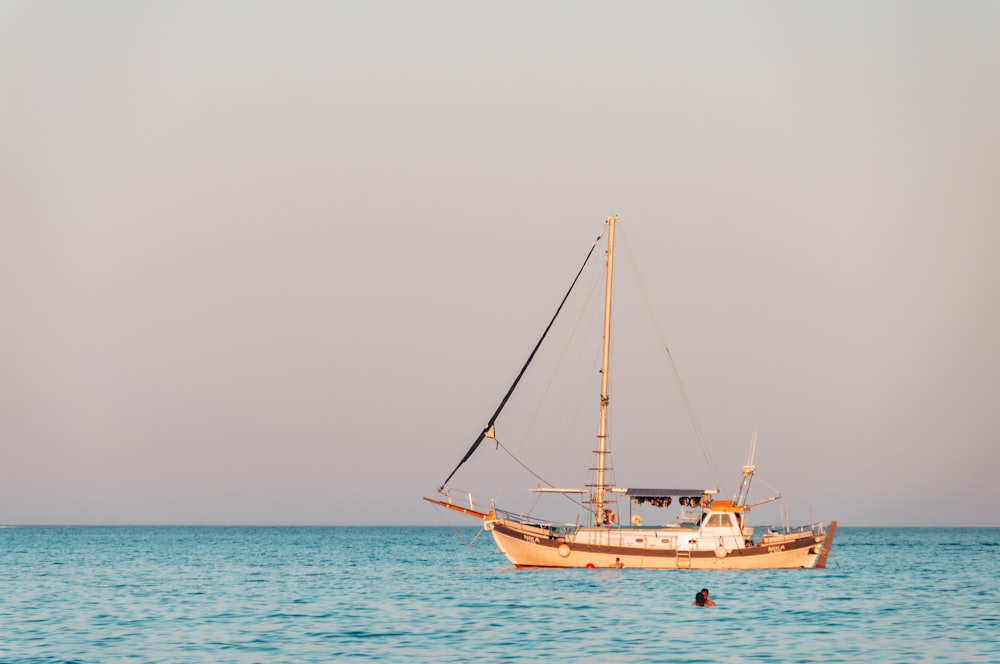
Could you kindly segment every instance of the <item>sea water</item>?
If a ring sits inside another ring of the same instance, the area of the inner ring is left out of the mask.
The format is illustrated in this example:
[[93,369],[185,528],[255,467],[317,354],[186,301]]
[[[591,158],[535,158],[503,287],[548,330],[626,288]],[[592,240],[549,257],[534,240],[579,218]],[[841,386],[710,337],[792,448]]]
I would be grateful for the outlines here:
[[[1000,662],[1000,529],[923,528],[840,528],[828,569],[724,572],[617,569],[516,570],[497,551],[489,535],[474,528],[422,527],[20,527],[0,529],[0,662],[321,662],[351,660],[442,662],[567,661],[604,662]],[[691,607],[696,591],[708,587],[716,607]]]

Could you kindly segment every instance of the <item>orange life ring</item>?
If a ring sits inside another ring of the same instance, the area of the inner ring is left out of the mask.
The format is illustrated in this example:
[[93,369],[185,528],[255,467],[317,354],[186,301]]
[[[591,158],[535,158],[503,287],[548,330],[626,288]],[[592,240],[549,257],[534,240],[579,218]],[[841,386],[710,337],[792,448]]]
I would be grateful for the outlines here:
[[616,517],[615,513],[611,510],[605,510],[605,525],[610,525],[614,524]]

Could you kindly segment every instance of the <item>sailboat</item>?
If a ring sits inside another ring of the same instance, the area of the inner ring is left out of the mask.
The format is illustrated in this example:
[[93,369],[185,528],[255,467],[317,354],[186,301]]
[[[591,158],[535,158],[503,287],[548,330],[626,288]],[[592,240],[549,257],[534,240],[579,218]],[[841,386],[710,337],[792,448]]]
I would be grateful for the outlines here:
[[[616,567],[658,569],[769,569],[826,567],[836,529],[836,521],[792,527],[755,528],[748,523],[751,508],[781,496],[750,503],[750,486],[756,470],[753,460],[753,445],[748,463],[743,465],[738,490],[732,499],[719,499],[719,487],[667,489],[622,487],[614,483],[610,469],[609,422],[609,364],[612,323],[611,313],[616,215],[606,218],[607,247],[598,427],[592,482],[581,488],[537,487],[534,491],[578,496],[583,515],[574,522],[551,521],[499,509],[493,500],[477,500],[472,494],[449,487],[449,482],[485,439],[495,437],[495,423],[536,354],[602,237],[595,243],[545,331],[497,409],[465,455],[439,488],[437,497],[424,499],[437,505],[481,520],[484,529],[491,533],[501,553],[517,568],[571,568]],[[676,498],[681,510],[675,522],[656,519],[657,524],[644,523],[638,508],[668,508]],[[614,509],[623,502],[635,513],[619,518]]]

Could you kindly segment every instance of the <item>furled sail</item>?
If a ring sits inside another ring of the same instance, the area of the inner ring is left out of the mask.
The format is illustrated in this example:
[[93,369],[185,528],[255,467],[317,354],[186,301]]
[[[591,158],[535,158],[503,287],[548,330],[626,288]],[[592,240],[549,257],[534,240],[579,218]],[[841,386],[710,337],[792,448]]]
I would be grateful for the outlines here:
[[494,438],[494,424],[528,368],[576,284],[592,254],[602,236],[599,235],[592,246],[578,272],[536,345],[522,368],[487,424],[458,464],[451,472],[439,488],[441,492],[457,471],[474,453],[483,440],[488,437]]

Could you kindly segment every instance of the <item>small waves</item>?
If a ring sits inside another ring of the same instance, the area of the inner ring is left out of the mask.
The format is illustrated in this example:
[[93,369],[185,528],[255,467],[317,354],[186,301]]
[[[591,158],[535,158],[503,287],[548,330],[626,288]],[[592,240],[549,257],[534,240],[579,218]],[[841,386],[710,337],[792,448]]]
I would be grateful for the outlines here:
[[[994,529],[840,529],[835,565],[825,570],[725,572],[622,570],[513,570],[485,538],[471,548],[457,546],[449,528],[21,528],[0,532],[4,563],[0,568],[0,661],[331,661],[343,659],[432,662],[501,661],[676,661],[827,662],[996,661],[1000,615],[1000,575],[995,548],[1000,532]],[[708,586],[717,607],[690,607],[695,591]]]

